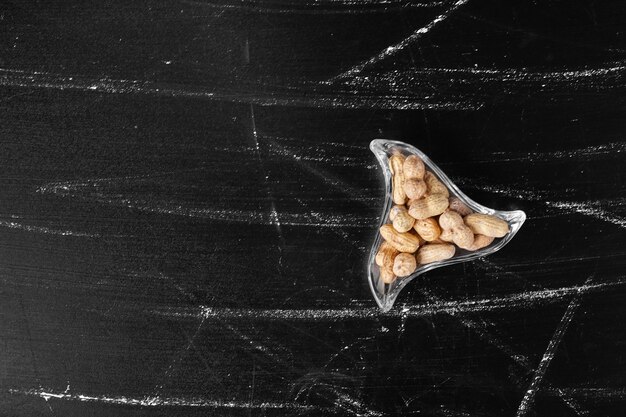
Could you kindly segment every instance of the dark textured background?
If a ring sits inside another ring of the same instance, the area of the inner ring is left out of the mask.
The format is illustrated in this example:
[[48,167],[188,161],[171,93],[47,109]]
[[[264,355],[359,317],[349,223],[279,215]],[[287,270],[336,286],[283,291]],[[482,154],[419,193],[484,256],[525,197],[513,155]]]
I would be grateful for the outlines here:
[[[622,1],[551,1],[279,0],[120,1],[4,1],[0,3],[0,412],[1,416],[220,415],[622,416],[626,407],[626,252],[624,247],[626,223],[626,4]],[[422,149],[476,201],[498,209],[524,209],[530,218],[509,246],[486,259],[435,270],[416,279],[402,292],[391,314],[379,315],[365,282],[365,265],[384,197],[382,177],[367,144],[376,137],[404,140]]]

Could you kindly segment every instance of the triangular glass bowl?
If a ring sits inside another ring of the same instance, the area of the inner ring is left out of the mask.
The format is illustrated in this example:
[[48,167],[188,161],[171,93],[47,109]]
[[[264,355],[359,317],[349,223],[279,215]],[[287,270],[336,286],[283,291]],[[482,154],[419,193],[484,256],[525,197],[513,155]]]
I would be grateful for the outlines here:
[[474,251],[469,251],[457,248],[454,258],[419,266],[414,273],[409,276],[396,279],[392,284],[385,284],[379,278],[380,270],[375,261],[376,254],[383,239],[377,231],[370,253],[368,264],[368,282],[373,295],[376,302],[383,311],[390,310],[402,289],[415,278],[424,273],[433,269],[486,256],[499,250],[507,244],[517,233],[526,219],[526,215],[522,210],[508,211],[499,211],[482,205],[474,201],[467,196],[444,174],[442,170],[417,148],[403,142],[383,139],[374,139],[370,145],[370,149],[375,155],[382,169],[384,175],[386,196],[379,226],[390,222],[388,216],[393,205],[392,196],[392,176],[389,166],[388,159],[394,152],[399,152],[406,156],[413,154],[418,155],[423,161],[427,170],[431,171],[448,189],[451,197],[456,196],[464,203],[475,212],[494,215],[507,221],[510,227],[510,232],[502,238],[496,239],[487,247]]

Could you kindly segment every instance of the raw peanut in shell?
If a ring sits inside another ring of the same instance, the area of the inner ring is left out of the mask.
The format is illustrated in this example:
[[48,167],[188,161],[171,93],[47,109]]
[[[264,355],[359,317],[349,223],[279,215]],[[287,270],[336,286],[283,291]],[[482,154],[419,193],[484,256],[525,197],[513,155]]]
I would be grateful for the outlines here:
[[412,234],[408,233],[402,233],[397,231],[391,224],[386,224],[380,227],[380,232],[382,236],[390,245],[396,249],[401,252],[414,253],[418,249],[419,245],[419,241],[418,237]]
[[449,206],[450,210],[456,211],[458,213],[463,217],[464,217],[474,212],[471,209],[457,197],[450,197],[449,200]]
[[450,230],[442,230],[442,231],[438,239],[439,241],[444,242],[452,243],[453,242],[453,238],[454,236],[452,231]]
[[476,234],[480,234],[491,237],[498,238],[505,236],[509,231],[509,226],[506,221],[495,216],[479,213],[472,213],[464,218],[465,224]]
[[455,248],[453,244],[428,244],[419,249],[416,255],[416,259],[418,264],[426,264],[443,260],[448,259],[453,257],[455,253]]
[[394,282],[396,278],[392,270],[384,268],[380,268],[380,279],[386,284],[390,284]]
[[393,273],[399,277],[404,277],[409,275],[414,272],[417,266],[416,259],[414,255],[409,253],[399,253],[395,258],[393,266]]
[[494,238],[494,237],[485,236],[485,235],[478,234],[474,236],[474,241],[471,247],[467,248],[468,250],[473,251],[484,248],[484,247],[488,246],[493,242]]
[[443,231],[440,237],[443,240],[450,240],[462,249],[469,249],[472,245],[474,241],[474,235],[471,229],[465,225],[461,216],[457,212],[450,210],[446,210],[439,218],[439,224],[443,230]]
[[426,184],[423,180],[415,178],[405,178],[404,183],[404,190],[407,198],[412,199],[418,199],[424,196],[427,190]]
[[411,179],[409,178],[419,179],[423,179],[425,172],[425,166],[423,162],[419,156],[415,155],[410,155],[404,160],[403,168],[405,179]]
[[406,195],[403,187],[404,181],[403,166],[405,159],[405,157],[399,154],[394,154],[389,159],[389,164],[390,170],[393,174],[392,181],[392,198],[395,204],[401,205],[405,204],[406,200]]
[[427,194],[443,194],[447,199],[449,196],[449,192],[446,186],[431,172],[427,171],[424,176],[424,180],[427,186]]
[[423,237],[419,235],[417,231],[414,228],[407,233],[409,233],[417,237],[418,238],[420,247],[428,242],[423,238]]
[[392,223],[400,209],[405,206],[399,205],[394,205],[391,209],[389,213],[389,221]]
[[416,232],[426,241],[432,242],[438,239],[441,233],[441,229],[436,219],[432,217],[424,219],[415,220],[413,227]]
[[395,153],[389,157],[389,164],[390,170],[393,175],[399,174],[403,174],[403,166],[405,159],[405,157],[399,153]]
[[392,248],[394,250],[387,250],[382,253],[382,261],[381,259],[382,264],[379,267],[382,269],[392,270],[395,257],[399,252],[396,250]]
[[416,219],[424,219],[438,215],[444,212],[448,206],[448,198],[443,194],[439,193],[437,194],[431,194],[421,199],[413,201],[409,207],[408,213]]
[[375,258],[375,261],[378,266],[381,267],[385,265],[389,268],[393,265],[393,260],[399,252],[392,246],[387,242],[383,241],[380,246]]
[[407,204],[406,202],[406,207],[409,208],[414,202],[420,200],[418,199],[408,199]]
[[389,217],[392,222],[393,226],[397,231],[402,233],[407,232],[412,228],[415,221],[408,213],[407,209],[403,206],[395,206],[391,209]]

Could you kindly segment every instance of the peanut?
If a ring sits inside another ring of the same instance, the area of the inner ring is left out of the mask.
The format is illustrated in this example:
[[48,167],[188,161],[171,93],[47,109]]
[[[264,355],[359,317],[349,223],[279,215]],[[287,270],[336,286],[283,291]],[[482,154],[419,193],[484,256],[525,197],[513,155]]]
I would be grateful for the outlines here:
[[432,217],[424,219],[415,220],[413,227],[416,232],[426,241],[432,242],[438,239],[441,233],[441,229],[436,219]]
[[405,204],[406,200],[406,195],[403,187],[404,183],[404,179],[403,166],[405,159],[405,157],[399,154],[395,154],[389,158],[389,162],[390,170],[393,175],[392,180],[392,198],[395,204],[401,205]]
[[394,228],[399,232],[408,232],[412,228],[415,221],[408,213],[407,209],[403,206],[394,206],[390,212],[389,218],[392,222]]
[[427,190],[428,194],[443,194],[447,199],[449,196],[449,192],[446,186],[431,172],[427,171],[424,176],[424,180],[427,186]]
[[480,234],[478,234],[474,236],[474,241],[472,245],[468,248],[467,249],[471,251],[473,251],[484,248],[484,247],[488,246],[493,242],[494,238],[495,237],[491,237]]
[[383,241],[380,246],[378,252],[376,256],[376,263],[380,268],[380,277],[384,283],[389,284],[393,282],[396,277],[393,272],[394,262],[395,258],[400,252],[387,242]]
[[449,200],[449,206],[450,210],[456,211],[458,213],[463,217],[473,213],[473,211],[464,203],[457,197],[450,197]]
[[419,156],[415,155],[409,155],[405,160],[403,165],[403,169],[405,178],[423,179],[425,172],[425,166],[423,162]]
[[408,199],[418,199],[425,195],[427,189],[427,185],[423,180],[415,178],[405,178],[404,183],[404,191]]
[[427,243],[434,244],[438,244],[451,243],[448,241],[444,241],[441,237],[439,238]]
[[393,272],[394,271],[385,268],[381,268],[380,271],[380,279],[386,284],[390,284],[394,282],[396,278],[396,277]]
[[474,241],[474,235],[471,229],[463,223],[463,219],[457,212],[450,210],[446,210],[439,218],[439,224],[443,230],[440,238],[445,241],[451,241],[462,249],[469,249],[472,245]]
[[455,248],[453,244],[428,244],[419,249],[416,255],[416,260],[418,264],[426,264],[430,263],[444,260],[453,257],[455,253]]
[[466,225],[471,229],[473,233],[480,234],[491,237],[499,238],[505,236],[509,231],[509,226],[507,222],[495,216],[479,213],[472,213],[464,218]]
[[409,233],[417,237],[419,241],[419,245],[421,246],[427,243],[427,242],[423,237],[419,235],[417,231],[414,228],[407,233]]
[[416,155],[410,155],[404,160],[403,167],[404,183],[403,185],[405,193],[408,199],[419,199],[426,193],[427,189],[426,183],[423,180],[425,172],[425,166],[421,158]]
[[409,207],[409,214],[416,219],[424,219],[438,215],[444,212],[448,206],[448,197],[440,193],[439,193],[437,194],[431,194],[421,199],[413,201]]
[[375,258],[375,261],[378,266],[381,267],[385,266],[389,268],[393,265],[393,260],[399,252],[392,246],[387,242],[383,241],[380,246]]
[[393,268],[393,272],[396,276],[400,277],[404,277],[409,275],[414,272],[417,266],[415,256],[409,253],[399,253],[394,260]]
[[402,233],[397,231],[391,224],[386,224],[380,227],[380,232],[382,236],[390,245],[396,249],[401,252],[414,253],[418,249],[419,245],[419,241],[418,237],[412,234],[408,233]]
[[445,242],[452,243],[453,241],[453,232],[450,230],[442,230],[438,240]]
[[407,209],[409,207],[415,202],[419,200],[420,199],[408,199],[408,200],[406,204]]

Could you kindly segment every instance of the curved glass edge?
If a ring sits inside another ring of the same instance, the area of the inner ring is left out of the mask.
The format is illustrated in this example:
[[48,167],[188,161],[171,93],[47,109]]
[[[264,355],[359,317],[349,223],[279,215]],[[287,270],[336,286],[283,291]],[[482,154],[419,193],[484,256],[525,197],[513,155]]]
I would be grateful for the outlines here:
[[382,238],[377,229],[375,238],[371,248],[368,262],[367,275],[368,283],[376,302],[383,312],[390,311],[398,295],[407,284],[420,275],[433,269],[475,259],[489,255],[499,250],[512,240],[526,220],[526,215],[522,210],[506,211],[500,211],[481,205],[468,197],[446,176],[444,172],[421,151],[414,146],[398,141],[382,139],[375,139],[370,144],[370,149],[376,157],[382,169],[385,182],[385,202],[379,223],[379,227],[386,223],[392,206],[391,173],[388,164],[388,158],[394,151],[399,150],[404,154],[414,154],[419,156],[424,162],[428,169],[434,173],[448,188],[451,194],[457,197],[475,212],[494,215],[508,221],[511,231],[504,237],[496,240],[490,245],[485,248],[473,252],[462,250],[458,251],[459,254],[450,259],[421,266],[410,276],[396,279],[392,284],[385,284],[378,279],[379,269],[375,262],[375,257]]

